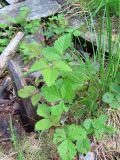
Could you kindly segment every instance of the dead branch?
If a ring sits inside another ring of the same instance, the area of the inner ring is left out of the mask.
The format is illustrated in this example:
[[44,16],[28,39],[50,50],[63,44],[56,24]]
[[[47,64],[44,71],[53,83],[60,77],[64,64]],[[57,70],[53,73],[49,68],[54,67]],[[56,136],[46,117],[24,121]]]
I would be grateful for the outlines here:
[[6,68],[6,65],[8,60],[13,58],[15,54],[15,51],[18,45],[22,38],[23,38],[24,34],[23,32],[18,32],[16,35],[10,42],[3,52],[0,56],[0,77],[1,75]]

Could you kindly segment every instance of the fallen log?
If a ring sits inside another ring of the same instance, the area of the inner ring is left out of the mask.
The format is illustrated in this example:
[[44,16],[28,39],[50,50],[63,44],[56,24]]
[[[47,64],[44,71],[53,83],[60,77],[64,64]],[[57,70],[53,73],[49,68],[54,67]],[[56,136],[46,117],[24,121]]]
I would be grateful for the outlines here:
[[24,33],[22,32],[18,32],[14,38],[13,38],[5,49],[0,56],[0,77],[1,75],[4,71],[6,67],[6,64],[8,60],[13,58],[15,54],[15,51],[19,43],[22,39],[24,35]]
[[[30,128],[33,129],[34,127],[35,122],[39,119],[41,118],[37,115],[35,109],[36,111],[35,107],[32,106],[31,100],[30,98],[26,98],[24,99],[20,98],[20,103],[19,101],[20,107],[20,113],[22,121],[26,127],[25,128],[29,130]],[[25,86],[26,84],[23,78],[22,77],[22,73],[21,73],[19,68],[14,63],[11,59],[10,61],[9,59],[7,67],[11,77],[13,81],[14,88],[16,92],[17,95],[18,90],[19,90]]]

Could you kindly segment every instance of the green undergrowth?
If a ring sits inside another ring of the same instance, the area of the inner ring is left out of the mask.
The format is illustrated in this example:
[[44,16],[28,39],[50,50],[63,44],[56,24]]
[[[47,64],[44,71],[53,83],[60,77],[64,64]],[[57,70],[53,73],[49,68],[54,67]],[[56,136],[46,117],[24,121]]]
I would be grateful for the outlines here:
[[[41,118],[35,125],[35,131],[48,134],[52,131],[52,135],[53,142],[57,149],[59,156],[62,160],[72,160],[76,158],[78,154],[86,154],[91,150],[91,146],[94,136],[97,140],[101,140],[104,134],[112,136],[111,135],[118,130],[107,123],[108,119],[107,114],[107,110],[111,110],[118,111],[120,103],[120,71],[119,69],[120,53],[119,34],[114,45],[111,38],[112,36],[112,32],[110,15],[111,9],[111,1],[94,1],[90,1],[89,8],[91,10],[90,21],[93,23],[93,20],[98,11],[104,8],[104,12],[102,18],[102,22],[99,37],[96,37],[97,49],[95,50],[93,43],[93,52],[91,57],[87,54],[83,55],[83,52],[79,52],[74,46],[73,40],[81,35],[81,30],[77,29],[69,28],[67,23],[62,14],[49,18],[46,24],[46,29],[43,34],[47,40],[51,40],[55,38],[54,42],[43,48],[38,43],[34,42],[31,44],[22,43],[20,48],[25,56],[30,60],[36,59],[26,74],[27,75],[36,72],[40,72],[42,76],[35,79],[35,84],[26,86],[18,92],[18,95],[23,98],[31,97],[32,106],[37,106],[37,113]],[[21,15],[23,18],[18,17],[14,20],[10,18],[15,24],[19,24],[21,29],[27,34],[35,32],[36,28],[38,29],[40,22],[37,21],[27,22],[23,25],[25,18],[29,11],[24,10]],[[11,124],[12,137],[15,149],[18,151],[17,144]],[[104,30],[104,19],[106,16],[106,21],[105,21],[107,28]],[[24,156],[22,152],[18,153],[18,157]],[[108,53],[105,52],[106,44],[108,45]],[[98,7],[93,6],[92,2],[97,3]],[[93,25],[93,30],[96,34],[95,26]],[[38,87],[40,83],[43,84],[40,88]],[[117,47],[114,51],[113,45]],[[92,4],[93,9],[90,5],[90,4]]]
[[26,21],[26,18],[30,12],[29,8],[25,7],[22,7],[19,12],[19,15],[15,18],[14,18],[7,16],[6,18],[10,24],[4,24],[0,23],[0,53],[2,53],[2,52],[6,47],[9,44],[10,40],[14,35],[17,31],[21,31],[25,33],[25,35],[29,35],[33,34],[39,29],[41,21],[40,20]]
[[[52,46],[48,46],[42,49],[42,52],[38,55],[36,60],[29,70],[28,74],[35,72],[41,72],[43,79],[35,79],[35,86],[30,85],[25,87],[18,92],[19,96],[23,98],[31,97],[32,104],[35,106],[38,105],[37,114],[43,118],[37,122],[35,126],[35,131],[47,131],[52,129],[54,130],[53,139],[54,144],[56,144],[59,155],[61,159],[66,160],[72,160],[76,157],[78,153],[82,154],[86,154],[91,148],[92,138],[94,135],[97,140],[100,140],[104,134],[111,134],[117,130],[111,126],[107,124],[107,117],[106,113],[108,109],[118,110],[120,102],[120,93],[119,88],[120,82],[119,78],[120,74],[119,70],[120,50],[120,46],[117,47],[117,51],[114,51],[112,47],[111,34],[111,24],[109,16],[109,9],[106,5],[107,27],[107,31],[104,35],[104,41],[107,42],[106,35],[108,36],[108,41],[109,53],[106,57],[105,49],[106,45],[102,43],[103,39],[98,41],[98,46],[97,50],[93,54],[93,58],[86,56],[83,60],[82,56],[81,58],[75,54],[75,49],[73,43],[73,37],[78,37],[80,34],[79,28],[78,30],[71,29],[65,33],[56,40],[55,41]],[[38,91],[36,88],[40,81],[44,84]],[[116,42],[119,43],[119,37]]]

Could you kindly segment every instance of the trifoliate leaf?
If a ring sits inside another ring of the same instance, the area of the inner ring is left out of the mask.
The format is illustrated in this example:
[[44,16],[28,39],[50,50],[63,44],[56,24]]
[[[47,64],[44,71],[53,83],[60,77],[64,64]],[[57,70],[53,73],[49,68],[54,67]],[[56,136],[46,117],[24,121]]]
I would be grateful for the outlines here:
[[108,92],[107,92],[103,95],[102,100],[104,102],[110,104],[113,100],[114,97],[112,93]]
[[46,69],[45,69],[41,71],[44,79],[48,86],[52,86],[55,82],[58,77],[59,72],[57,72],[59,71],[53,68],[48,68]]
[[40,131],[41,130],[42,131],[48,129],[52,126],[52,122],[48,119],[43,119],[39,121],[35,124],[35,129],[36,131]]
[[37,114],[45,118],[49,118],[50,114],[50,110],[51,111],[49,106],[48,106],[45,104],[40,104],[37,109]]
[[49,67],[47,63],[44,59],[39,59],[41,60],[37,60],[32,66],[29,71],[31,72],[40,71]]
[[72,70],[70,66],[66,63],[63,61],[59,61],[61,60],[53,62],[54,67],[59,70],[66,72],[72,72]]
[[38,94],[33,95],[31,99],[31,103],[32,101],[33,106],[37,105],[38,101],[39,102],[41,95],[41,93],[36,93]]
[[61,95],[57,87],[56,86],[52,86],[48,87],[49,86],[46,86],[42,87],[41,91],[42,95],[47,101],[52,102],[58,101],[61,100]]
[[88,139],[87,138],[79,141],[77,141],[76,145],[78,152],[80,152],[82,154],[86,154],[90,149],[90,143]]
[[57,149],[60,156],[62,160],[73,160],[76,154],[76,148],[74,144],[69,140],[64,140],[58,147]]
[[55,41],[54,46],[59,52],[59,53],[64,54],[64,53],[66,50],[67,49],[71,46],[72,39],[71,34],[67,34],[61,37],[57,40]]
[[24,98],[26,98],[32,96],[32,95],[36,90],[37,89],[33,86],[29,85],[30,86],[26,86],[18,91],[18,93],[19,97]]

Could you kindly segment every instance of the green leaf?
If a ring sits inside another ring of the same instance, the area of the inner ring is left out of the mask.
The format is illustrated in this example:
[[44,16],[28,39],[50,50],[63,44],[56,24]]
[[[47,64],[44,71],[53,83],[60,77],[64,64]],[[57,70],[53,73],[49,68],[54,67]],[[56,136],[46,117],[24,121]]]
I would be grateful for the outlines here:
[[66,139],[66,134],[64,129],[60,128],[59,130],[59,128],[55,130],[54,136],[54,140],[53,140],[56,145],[58,143],[61,142]]
[[61,116],[62,113],[69,110],[68,109],[67,106],[66,108],[63,102],[62,102],[57,105],[51,107],[51,114],[54,116]]
[[47,63],[44,59],[39,59],[41,60],[37,60],[32,66],[29,71],[31,72],[40,71],[49,67]]
[[79,37],[81,34],[82,33],[78,30],[75,30],[73,33],[73,34],[75,37]]
[[26,98],[32,96],[32,95],[36,90],[37,89],[33,86],[29,85],[30,86],[26,86],[18,91],[18,93],[19,97],[24,98]]
[[60,60],[58,61],[53,62],[53,64],[55,68],[60,70],[63,71],[68,72],[72,72],[72,68],[66,63],[63,61]]
[[52,86],[55,82],[58,77],[59,72],[58,74],[58,72],[59,71],[53,68],[47,68],[49,69],[45,69],[41,71],[44,79],[46,82],[48,86]]
[[75,140],[79,140],[87,138],[86,137],[86,131],[81,127],[77,125],[73,124],[72,125],[68,125],[67,128],[67,132],[66,130],[67,136],[68,138],[73,141]]
[[38,94],[33,95],[31,99],[31,103],[32,101],[33,106],[37,105],[38,101],[39,102],[41,95],[41,93],[36,93]]
[[42,96],[48,101],[51,102],[55,102],[61,100],[61,95],[57,87],[56,86],[52,86],[48,87],[49,86],[44,86],[43,88],[42,86],[41,92]]
[[51,111],[50,107],[45,104],[40,104],[37,109],[37,114],[45,118],[49,118],[50,117],[50,113]]
[[74,144],[69,140],[64,140],[58,147],[57,149],[59,154],[62,159],[63,160],[73,160],[76,154],[76,148]]
[[84,122],[83,126],[84,126],[86,130],[87,128],[87,130],[91,128],[92,123],[92,119],[86,119]]
[[51,61],[52,60],[61,59],[60,55],[58,51],[59,50],[57,50],[53,47],[47,47],[43,49],[42,52],[45,58]]
[[103,95],[102,100],[104,102],[110,104],[113,100],[114,97],[112,93],[108,92],[107,92]]
[[[69,101],[73,100],[75,96],[75,92],[72,87],[70,82],[66,80],[64,80],[61,86],[60,91],[62,96],[64,100],[68,100]],[[69,91],[69,92],[68,93],[68,91]]]
[[110,89],[111,91],[116,93],[120,93],[120,86],[116,83],[111,83],[110,85]]
[[116,102],[118,101],[114,101],[110,103],[110,107],[113,108],[120,108],[120,103]]
[[120,73],[119,71],[116,75],[115,80],[116,83],[120,84]]
[[82,154],[87,154],[87,153],[90,149],[90,143],[88,139],[87,138],[79,141],[77,141],[76,145],[78,152],[80,152]]
[[106,132],[110,134],[114,133],[115,129],[111,126],[105,126],[105,128]]
[[99,118],[92,120],[92,126],[97,129],[101,129],[105,127],[104,126],[107,120],[107,116],[105,115],[101,115]]
[[48,119],[43,119],[39,121],[35,124],[35,129],[36,131],[40,131],[41,130],[42,131],[48,129],[52,126],[52,122]]
[[120,93],[117,93],[119,94],[115,94],[117,95],[115,96],[118,102],[120,103]]
[[66,50],[67,49],[71,46],[72,38],[71,39],[71,34],[67,34],[61,37],[57,40],[55,41],[54,46],[59,52],[59,53],[64,54],[64,53]]

